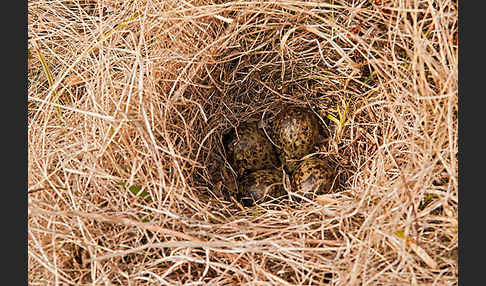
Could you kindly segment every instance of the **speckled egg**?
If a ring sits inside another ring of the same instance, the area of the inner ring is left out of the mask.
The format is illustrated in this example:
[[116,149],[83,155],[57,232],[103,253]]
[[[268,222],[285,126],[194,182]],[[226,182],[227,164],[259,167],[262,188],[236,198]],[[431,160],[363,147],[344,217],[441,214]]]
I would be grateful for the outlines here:
[[308,110],[300,107],[292,106],[288,106],[279,113],[274,122],[272,128],[272,134],[280,148],[280,158],[282,162],[291,174],[299,162],[294,160],[298,160],[312,152],[314,147],[318,141],[319,137],[319,121],[315,114]]
[[278,165],[277,160],[277,156],[273,146],[262,130],[258,128],[256,123],[245,123],[236,128],[236,130],[229,134],[226,146],[229,161],[234,169],[239,175],[243,175],[245,171],[250,171],[274,167]]
[[241,178],[238,189],[239,189],[239,199],[246,205],[250,205],[254,202],[259,202],[264,201],[270,198],[276,198],[281,196],[285,194],[282,182],[281,172],[276,169],[264,169],[252,172]]
[[301,195],[310,195],[314,194],[318,195],[331,192],[331,188],[336,174],[334,168],[330,166],[329,162],[325,160],[316,158],[309,158],[300,162],[292,176],[292,186],[295,192]]

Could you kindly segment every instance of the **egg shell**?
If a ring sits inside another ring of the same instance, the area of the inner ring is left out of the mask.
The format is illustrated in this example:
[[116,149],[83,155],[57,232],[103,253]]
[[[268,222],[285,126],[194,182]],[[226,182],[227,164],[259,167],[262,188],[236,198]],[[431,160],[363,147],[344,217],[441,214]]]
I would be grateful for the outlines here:
[[309,158],[300,162],[292,176],[292,186],[295,192],[303,196],[324,194],[331,192],[331,188],[335,177],[335,169],[331,166],[327,160],[316,158]]
[[275,169],[262,169],[250,173],[241,178],[239,186],[240,200],[248,202],[259,202],[267,200],[271,198],[276,198],[281,196],[285,194],[282,182],[282,174],[279,170]]
[[287,106],[280,112],[272,126],[272,133],[280,152],[279,156],[281,161],[291,174],[298,164],[297,160],[298,160],[312,152],[319,139],[320,130],[319,123],[317,116],[309,110],[307,109],[295,106]]
[[230,163],[238,175],[242,175],[246,172],[278,166],[278,161],[276,153],[273,146],[262,130],[258,128],[256,123],[245,123],[237,127],[229,136],[229,141],[226,145],[228,156]]

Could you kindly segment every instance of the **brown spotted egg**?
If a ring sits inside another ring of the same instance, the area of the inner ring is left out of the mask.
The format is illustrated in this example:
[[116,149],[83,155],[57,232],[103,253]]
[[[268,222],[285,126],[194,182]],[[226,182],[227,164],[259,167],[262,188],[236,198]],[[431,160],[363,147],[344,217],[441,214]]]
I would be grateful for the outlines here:
[[331,188],[336,174],[334,168],[330,166],[329,162],[325,160],[316,158],[309,158],[300,162],[292,176],[292,186],[295,192],[303,196],[316,194],[317,195],[323,194],[331,192]]
[[280,147],[280,159],[291,174],[299,162],[295,160],[298,160],[312,152],[314,147],[318,142],[320,130],[319,129],[319,121],[315,114],[308,110],[297,106],[288,106],[279,113],[274,122],[272,128],[272,133],[277,145]]
[[285,191],[283,187],[281,172],[276,169],[262,169],[250,173],[241,178],[239,185],[239,199],[246,205],[250,205],[254,202],[261,202],[267,200],[271,198],[277,198],[285,194]]
[[246,123],[239,126],[229,134],[226,147],[230,163],[236,172],[241,176],[247,171],[252,171],[261,169],[274,167],[278,165],[278,159],[272,144],[261,129],[259,129],[256,123]]

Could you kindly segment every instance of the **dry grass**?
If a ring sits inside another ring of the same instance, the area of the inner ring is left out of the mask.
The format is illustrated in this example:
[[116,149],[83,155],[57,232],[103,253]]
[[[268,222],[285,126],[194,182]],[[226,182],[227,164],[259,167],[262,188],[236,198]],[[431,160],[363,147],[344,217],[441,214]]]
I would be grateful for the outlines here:
[[[29,0],[28,175],[29,196],[28,237],[28,272],[30,285],[73,284],[118,285],[321,285],[325,282],[335,285],[457,285],[458,220],[457,145],[457,3],[451,0],[369,1],[232,1],[201,0],[53,1]],[[259,120],[264,123],[278,111],[281,104],[290,102],[311,107],[320,117],[330,137],[317,148],[315,156],[330,157],[340,170],[339,192],[316,201],[287,201],[244,209],[221,196],[225,184],[220,173],[224,165],[221,144],[222,134],[242,121]],[[349,101],[348,123],[338,132],[337,125],[325,118]],[[40,51],[54,79],[50,85],[36,51]],[[148,201],[130,191],[144,191],[151,197]]]

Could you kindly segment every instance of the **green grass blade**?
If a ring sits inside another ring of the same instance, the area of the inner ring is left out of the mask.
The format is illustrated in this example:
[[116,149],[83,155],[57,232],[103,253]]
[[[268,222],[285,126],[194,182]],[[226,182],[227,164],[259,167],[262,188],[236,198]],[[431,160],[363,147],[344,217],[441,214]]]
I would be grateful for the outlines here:
[[[36,48],[35,48],[42,66],[44,72],[47,78],[49,86],[49,89],[52,89],[54,82],[51,71],[48,66],[43,55],[41,51],[37,46]],[[52,90],[52,94],[54,98],[56,98],[57,103],[59,104],[59,100],[56,95],[56,90]],[[60,120],[62,116],[62,111],[57,105],[56,109],[57,108],[59,114]]]

